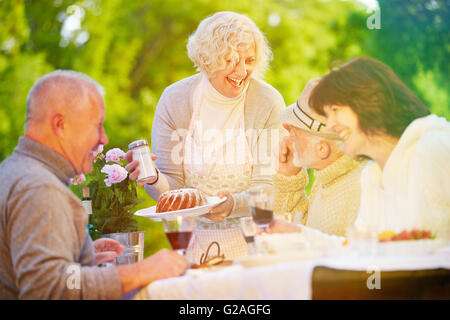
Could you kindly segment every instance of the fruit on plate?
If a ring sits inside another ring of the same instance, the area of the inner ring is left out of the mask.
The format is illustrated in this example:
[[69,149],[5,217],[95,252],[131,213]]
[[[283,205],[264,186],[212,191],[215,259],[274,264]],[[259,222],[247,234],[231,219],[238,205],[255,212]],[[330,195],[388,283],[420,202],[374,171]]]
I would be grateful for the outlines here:
[[378,235],[378,238],[379,242],[398,241],[413,240],[430,239],[434,239],[434,237],[429,230],[411,229],[413,230],[404,230],[398,233],[395,232],[391,230],[388,230],[384,231]]
[[380,242],[389,241],[391,240],[396,233],[395,232],[390,230],[386,230],[379,234],[378,235],[378,239]]

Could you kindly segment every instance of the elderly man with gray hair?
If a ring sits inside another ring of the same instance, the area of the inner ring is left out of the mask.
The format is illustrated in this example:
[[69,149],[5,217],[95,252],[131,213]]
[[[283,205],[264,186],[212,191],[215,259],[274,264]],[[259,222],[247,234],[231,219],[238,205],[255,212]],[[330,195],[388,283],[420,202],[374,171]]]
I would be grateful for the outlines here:
[[108,141],[103,125],[105,114],[103,91],[100,85],[86,75],[72,71],[55,71],[41,78],[30,91],[27,101],[27,118],[25,126],[25,136],[20,137],[18,145],[11,156],[4,160],[0,167],[0,261],[0,299],[120,299],[123,295],[145,286],[155,280],[183,274],[187,266],[184,257],[165,249],[136,264],[98,268],[96,264],[109,260],[122,252],[124,248],[114,240],[100,239],[93,243],[87,231],[88,214],[79,200],[68,188],[71,177],[91,171],[95,152],[100,144],[105,145]]
[[[339,136],[325,127],[326,119],[311,110],[308,101],[311,92],[320,79],[311,79],[307,84],[299,99],[281,113],[282,124],[289,132],[289,137],[285,137],[280,146],[278,171],[273,177],[276,196],[275,203],[275,213],[286,213],[291,215],[291,219],[308,227],[316,229],[328,234],[339,236],[345,236],[347,228],[354,223],[359,209],[360,195],[360,176],[365,160],[345,155],[342,149],[342,142]],[[285,223],[276,219],[267,232],[286,232],[297,231],[301,229],[298,225]],[[308,198],[305,193],[305,188],[308,184],[307,168],[314,169],[316,178],[312,186],[311,194]]]

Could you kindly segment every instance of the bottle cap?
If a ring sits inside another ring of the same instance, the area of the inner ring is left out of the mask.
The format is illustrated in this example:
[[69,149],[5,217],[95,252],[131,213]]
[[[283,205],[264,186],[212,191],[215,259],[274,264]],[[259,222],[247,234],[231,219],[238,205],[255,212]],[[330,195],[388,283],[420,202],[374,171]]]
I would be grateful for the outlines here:
[[147,145],[148,145],[148,144],[147,140],[143,139],[139,140],[137,140],[130,143],[128,147],[130,148],[128,149],[132,149],[140,146]]

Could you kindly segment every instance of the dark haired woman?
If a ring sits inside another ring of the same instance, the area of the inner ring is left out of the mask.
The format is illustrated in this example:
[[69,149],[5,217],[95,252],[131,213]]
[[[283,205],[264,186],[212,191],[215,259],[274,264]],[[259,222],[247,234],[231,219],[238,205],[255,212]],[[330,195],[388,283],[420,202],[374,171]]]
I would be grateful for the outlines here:
[[427,229],[439,237],[450,238],[450,124],[445,118],[432,115],[422,103],[393,72],[389,67],[374,59],[362,57],[353,60],[324,76],[311,94],[310,105],[316,112],[327,116],[327,127],[337,133],[344,140],[344,151],[350,155],[363,155],[373,159],[362,172],[361,181],[362,191],[360,209],[355,225],[368,231],[380,233],[386,230],[399,231],[406,229]]

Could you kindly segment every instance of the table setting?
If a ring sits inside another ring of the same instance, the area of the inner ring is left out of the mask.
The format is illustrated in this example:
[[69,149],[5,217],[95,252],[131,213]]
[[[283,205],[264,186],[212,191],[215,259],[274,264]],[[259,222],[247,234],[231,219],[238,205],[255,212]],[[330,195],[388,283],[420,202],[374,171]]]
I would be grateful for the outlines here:
[[[280,299],[312,299],[313,271],[318,267],[325,267],[335,270],[356,271],[367,273],[367,279],[371,272],[380,272],[430,270],[441,269],[450,270],[450,261],[448,247],[425,255],[400,256],[384,255],[367,256],[351,255],[336,256],[326,253],[308,250],[302,251],[286,251],[267,253],[265,247],[258,248],[256,254],[235,259],[232,264],[222,265],[217,265],[200,269],[189,269],[183,277],[157,281],[144,288],[147,299],[263,299],[275,300]],[[261,243],[274,239],[273,243],[299,244],[288,236],[283,239],[277,235],[261,235],[264,240],[259,241],[260,236],[255,236],[256,242]]]
[[[426,270],[444,270],[444,279],[450,280],[450,247],[447,239],[430,239],[426,232],[414,230],[410,239],[405,238],[405,231],[399,236],[393,233],[386,237],[386,233],[378,235],[350,230],[348,238],[320,234],[318,230],[301,225],[301,232],[283,233],[266,233],[265,230],[273,220],[273,196],[271,188],[259,186],[246,191],[252,215],[240,218],[240,227],[247,244],[248,254],[230,260],[222,254],[219,242],[212,242],[207,251],[218,253],[212,256],[207,253],[200,259],[200,263],[192,263],[184,276],[156,281],[141,290],[138,299],[184,300],[189,299],[198,300],[257,299],[266,300],[288,299],[301,300],[319,298],[312,288],[324,280],[314,278],[315,270],[331,270],[331,272],[353,272],[366,273],[367,280],[373,272],[389,273]],[[165,233],[173,249],[184,256],[193,231],[196,218],[224,200],[217,197],[208,197],[197,207],[157,213],[156,206],[136,212],[136,214],[163,223]],[[428,236],[420,239],[414,239],[416,234]],[[287,215],[277,214],[275,219],[282,219]],[[370,284],[367,282],[365,290],[369,290]]]

